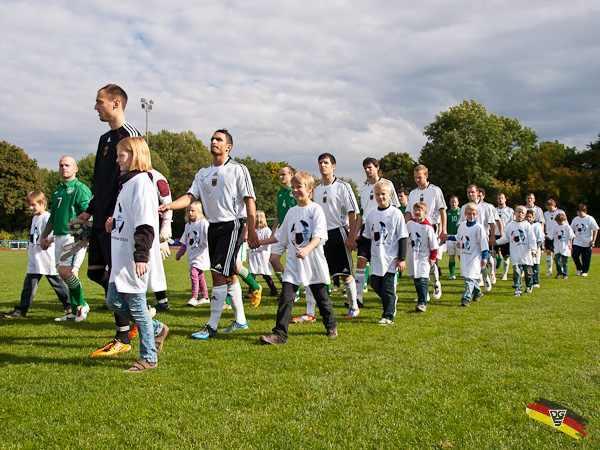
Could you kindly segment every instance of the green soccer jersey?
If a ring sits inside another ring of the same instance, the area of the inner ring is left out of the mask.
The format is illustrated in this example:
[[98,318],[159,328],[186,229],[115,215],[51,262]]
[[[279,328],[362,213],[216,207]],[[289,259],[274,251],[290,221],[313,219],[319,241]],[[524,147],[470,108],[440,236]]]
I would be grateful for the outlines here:
[[291,187],[282,187],[277,194],[277,206],[278,223],[280,226],[283,222],[288,210],[297,204],[295,197],[293,196]]
[[92,196],[90,189],[83,183],[77,179],[74,179],[69,181],[60,183],[54,193],[52,194],[50,216],[49,221],[53,227],[54,234],[58,236],[68,235],[70,233],[69,226],[69,222],[87,209]]
[[397,207],[399,208],[399,209],[404,215],[406,212],[406,207],[405,205],[401,205]]
[[447,235],[456,235],[458,231],[460,216],[460,208],[453,209],[447,209]]

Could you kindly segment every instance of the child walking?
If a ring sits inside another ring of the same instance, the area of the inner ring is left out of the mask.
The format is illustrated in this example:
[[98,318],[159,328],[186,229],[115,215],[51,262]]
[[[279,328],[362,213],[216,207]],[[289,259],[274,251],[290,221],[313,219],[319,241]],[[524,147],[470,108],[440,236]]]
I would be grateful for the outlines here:
[[139,330],[140,344],[140,359],[126,372],[140,372],[156,368],[158,364],[158,355],[169,332],[169,328],[157,320],[153,320],[147,307],[146,294],[149,283],[149,263],[154,258],[161,258],[159,246],[158,199],[149,172],[152,168],[148,145],[142,137],[129,137],[120,141],[117,146],[117,160],[121,173],[119,180],[119,191],[113,215],[107,219],[106,229],[111,232],[111,257],[112,265],[106,301],[110,309],[127,320],[135,321]]
[[447,212],[447,236],[446,247],[448,256],[449,272],[449,280],[456,280],[456,256],[459,255],[459,249],[457,249],[457,241],[456,234],[457,234],[460,221],[460,214],[461,210],[459,207],[459,201],[457,196],[453,195],[449,200],[450,207]]
[[533,254],[532,278],[533,288],[540,288],[540,268],[541,258],[543,251],[543,246],[545,237],[542,222],[535,222],[535,210],[529,209],[526,214],[526,220],[531,224],[536,242],[536,249]]
[[525,220],[527,210],[524,206],[520,205],[515,208],[515,213],[514,220],[507,225],[501,238],[496,243],[500,245],[506,243],[510,243],[510,258],[513,265],[513,281],[514,295],[518,297],[522,295],[522,283],[524,278],[527,293],[531,293],[533,289],[532,271],[533,261],[533,255],[537,249],[537,243],[533,228],[529,222]]
[[573,242],[573,260],[575,264],[578,276],[588,277],[593,247],[597,237],[599,227],[594,217],[587,214],[587,205],[581,203],[578,207],[577,215],[572,221],[571,226],[575,234],[575,238]]
[[468,307],[472,301],[476,301],[483,296],[479,286],[482,270],[486,267],[486,262],[490,255],[488,237],[482,224],[477,221],[477,215],[478,209],[477,204],[470,202],[465,207],[464,212],[466,221],[462,222],[459,227],[457,233],[456,238],[461,260],[461,274],[464,279],[464,290],[461,301],[461,306]]
[[4,319],[14,319],[26,316],[32,304],[40,280],[44,275],[53,289],[66,312],[71,312],[68,289],[58,274],[55,263],[54,244],[50,244],[47,250],[42,249],[40,243],[40,237],[47,224],[50,214],[46,211],[47,199],[43,192],[33,191],[27,195],[28,206],[33,215],[29,235],[27,272],[24,280],[21,295],[20,304],[11,311],[0,316]]
[[572,249],[572,242],[575,237],[575,235],[567,220],[566,214],[564,212],[560,211],[554,218],[555,223],[552,229],[553,247],[557,273],[556,278],[568,279],[567,269],[568,263],[568,259],[571,255]]
[[391,205],[393,187],[389,182],[377,181],[373,187],[377,208],[370,211],[366,217],[362,236],[369,241],[370,249],[371,279],[371,285],[382,301],[383,309],[382,316],[378,323],[382,325],[390,325],[394,323],[397,299],[396,292],[396,273],[405,269],[406,250],[408,233],[403,214],[399,209]]
[[314,203],[311,199],[314,188],[314,179],[308,172],[300,171],[294,175],[292,182],[293,194],[297,201],[297,205],[288,210],[283,222],[272,237],[264,241],[260,241],[261,245],[279,242],[287,248],[287,259],[285,268],[282,278],[282,287],[279,299],[276,322],[271,334],[261,336],[260,343],[273,345],[286,343],[288,338],[288,328],[291,317],[294,300],[298,287],[302,284],[309,287],[312,292],[320,311],[327,336],[331,339],[335,339],[338,335],[336,322],[331,301],[327,292],[327,285],[329,281],[329,270],[324,253],[323,246],[328,237],[325,215],[320,205]]
[[[257,275],[262,275],[263,279],[266,281],[270,289],[270,295],[275,296],[279,294],[271,276],[270,260],[271,252],[271,245],[261,245],[259,248],[249,250],[249,265],[250,271],[255,279]],[[257,235],[259,240],[266,240],[271,237],[272,231],[268,226],[265,213],[261,210],[256,210],[256,227]]]
[[410,245],[408,255],[408,273],[413,279],[417,295],[417,299],[416,312],[425,312],[427,309],[427,305],[429,297],[428,290],[428,285],[429,275],[431,268],[437,261],[438,246],[438,240],[434,228],[427,219],[427,206],[425,202],[416,202],[413,207],[413,220],[409,221],[407,225]]
[[208,296],[208,290],[204,274],[204,270],[210,270],[210,262],[208,252],[208,242],[207,237],[209,224],[203,215],[202,206],[199,201],[193,201],[187,209],[187,222],[185,226],[183,234],[180,240],[182,244],[176,254],[176,260],[179,260],[187,251],[191,284],[191,297],[187,303],[188,306],[194,307],[210,303]]

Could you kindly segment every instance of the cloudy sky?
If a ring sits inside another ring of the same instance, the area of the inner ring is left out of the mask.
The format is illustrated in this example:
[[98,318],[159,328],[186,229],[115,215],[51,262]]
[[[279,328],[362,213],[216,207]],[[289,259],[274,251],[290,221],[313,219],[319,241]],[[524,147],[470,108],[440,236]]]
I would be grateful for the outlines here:
[[361,179],[360,161],[366,156],[380,156],[391,151],[407,151],[416,157],[424,141],[422,130],[439,112],[465,99],[479,100],[492,112],[517,118],[537,131],[540,139],[555,139],[582,148],[600,133],[600,1],[584,1],[362,1],[178,1],[0,1],[1,42],[0,137],[23,148],[43,166],[54,166],[60,153],[80,156],[95,152],[98,138],[107,129],[93,110],[96,88],[113,81],[123,86],[129,94],[128,120],[143,130],[145,117],[139,105],[139,97],[153,98],[156,106],[150,117],[150,130],[192,130],[206,143],[213,129],[229,127],[236,141],[235,153],[263,160],[287,160],[295,166],[316,172],[315,156],[326,150],[338,156],[338,174]]

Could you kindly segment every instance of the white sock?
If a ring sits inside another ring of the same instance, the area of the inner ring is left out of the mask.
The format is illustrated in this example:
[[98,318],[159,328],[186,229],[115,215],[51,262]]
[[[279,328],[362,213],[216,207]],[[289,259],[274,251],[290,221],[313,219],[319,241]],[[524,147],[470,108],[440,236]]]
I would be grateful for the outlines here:
[[510,260],[511,259],[508,258],[504,259],[504,275],[507,275],[509,270],[510,264]]
[[363,299],[364,286],[365,276],[365,269],[356,269],[355,276],[357,293],[356,294],[357,298],[361,303]]
[[246,324],[246,320],[243,303],[242,295],[242,291],[240,283],[236,279],[235,283],[228,284],[227,293],[231,296],[232,306],[234,310],[235,317],[235,321],[241,324]]
[[316,301],[310,288],[311,287],[306,287],[305,291],[306,299],[306,314],[312,316],[316,316]]
[[217,330],[220,319],[227,294],[227,285],[217,286],[212,288],[212,296],[210,306],[210,316],[208,324],[213,330]]
[[547,272],[552,273],[553,261],[552,255],[546,255],[546,260]]
[[430,274],[433,276],[434,282],[435,283],[439,283],[439,270],[437,264],[437,263],[433,265],[432,265],[430,270]]
[[491,255],[488,261],[488,262],[490,269],[490,274],[494,274],[495,276],[496,270],[496,261],[494,257],[492,256]]
[[355,310],[358,309],[357,296],[357,290],[356,283],[353,277],[349,276],[345,281],[346,291],[347,300],[351,308]]

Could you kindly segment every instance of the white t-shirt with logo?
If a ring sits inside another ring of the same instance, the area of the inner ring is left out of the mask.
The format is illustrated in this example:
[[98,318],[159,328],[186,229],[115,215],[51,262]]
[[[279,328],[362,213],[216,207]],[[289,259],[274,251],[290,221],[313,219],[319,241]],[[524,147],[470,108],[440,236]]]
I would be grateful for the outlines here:
[[206,270],[210,270],[210,262],[208,250],[208,230],[209,224],[207,220],[202,218],[194,222],[188,222],[185,226],[184,231],[180,240],[182,244],[186,245],[186,251],[187,253],[189,266],[203,271]]
[[[476,221],[482,225],[487,236],[489,236],[489,230],[491,224],[495,224],[496,217],[497,215],[499,219],[499,215],[494,207],[490,204],[486,202],[478,202],[477,205],[477,214]],[[465,209],[466,211],[466,203],[461,207],[460,216],[460,222],[466,222]]]
[[[377,202],[375,198],[374,189],[375,184],[371,184],[366,181],[360,190],[360,203],[362,216],[366,218],[370,212],[378,208]],[[397,208],[401,205],[400,204],[398,197],[393,184],[390,180],[381,177],[378,181],[385,183],[391,190],[390,205]]]
[[210,223],[227,222],[247,217],[244,199],[248,197],[256,199],[251,178],[247,168],[243,165],[230,158],[222,165],[203,168],[198,171],[188,193],[200,200],[203,206],[205,216]]
[[441,189],[437,186],[431,183],[429,183],[425,189],[415,188],[409,193],[406,211],[412,214],[414,203],[423,202],[427,205],[427,213],[426,217],[431,224],[435,225],[440,223],[440,209],[448,209]]
[[593,243],[591,242],[593,235],[593,231],[599,229],[598,225],[595,219],[591,215],[587,215],[584,217],[576,216],[572,221],[571,226],[575,234],[575,238],[573,244],[582,247],[590,247]]
[[[159,248],[158,211],[158,198],[152,181],[146,172],[142,172],[124,183],[118,195],[113,216],[113,229],[111,235],[111,256],[112,264],[110,276],[110,282],[114,282],[119,293],[145,293],[149,287],[154,291],[161,291],[161,285],[150,286],[150,274],[156,270],[161,270],[162,261]],[[143,225],[150,225],[154,231],[154,238],[149,253],[148,270],[144,276],[138,277],[135,271],[134,253],[135,249],[134,233],[137,227]]]
[[407,259],[408,275],[414,278],[428,278],[430,271],[430,251],[438,249],[439,246],[437,237],[432,225],[428,223],[421,223],[414,221],[409,221],[407,225],[409,242],[408,243]]
[[556,216],[560,213],[564,213],[564,211],[560,209],[556,208],[553,212],[548,210],[544,212],[545,228],[545,237],[552,239],[554,235],[554,229],[557,225],[556,220]]
[[322,207],[326,219],[327,229],[330,230],[349,226],[348,213],[353,212],[358,213],[359,210],[358,205],[350,184],[335,177],[333,181],[330,185],[321,184],[314,189],[313,197],[313,201]]
[[[38,215],[34,215],[32,219],[29,235],[28,254],[28,260],[27,273],[31,274],[54,275],[58,275],[56,268],[54,243],[52,243],[46,251],[41,248],[41,235],[47,224],[50,214],[48,210]],[[49,238],[53,237],[50,234]]]
[[[262,245],[257,248],[249,250],[249,266],[251,274],[271,275],[270,259],[271,251],[271,245]],[[265,227],[256,230],[257,234],[259,240],[265,240],[271,237],[272,232],[270,228]]]
[[514,221],[509,223],[505,229],[504,235],[495,243],[500,244],[508,243],[510,244],[510,259],[513,264],[528,265],[533,265],[533,252],[537,251],[537,246],[536,239],[532,225],[525,220],[520,222]]
[[556,223],[553,228],[553,237],[552,235],[553,243],[554,253],[562,255],[569,257],[571,254],[570,242],[575,238],[575,234],[570,226],[568,222],[564,222],[564,223],[560,225]]
[[[329,270],[323,247],[328,237],[325,215],[321,207],[314,201],[305,206],[295,206],[289,209],[282,225],[275,231],[275,236],[279,243],[286,246],[287,253],[286,266],[282,277],[282,281],[305,286],[314,284],[329,283]],[[296,257],[297,250],[307,245],[314,236],[320,238],[320,244],[304,258],[300,259]]]
[[372,274],[379,276],[383,276],[387,273],[396,273],[396,264],[399,251],[399,243],[400,239],[409,237],[404,217],[400,210],[395,206],[390,205],[388,208],[382,210],[378,208],[371,211],[366,217],[363,235],[366,238],[371,240],[371,257],[370,262]]
[[[500,207],[496,207],[496,211],[502,223],[504,228],[514,219],[514,212],[513,208],[506,206],[502,208]],[[496,230],[496,236],[500,236],[499,230]]]
[[467,221],[460,223],[457,235],[457,245],[460,250],[461,274],[464,278],[473,279],[479,279],[481,275],[481,256],[483,251],[489,250],[488,235],[485,231],[481,223],[476,222],[471,226],[467,226]]

